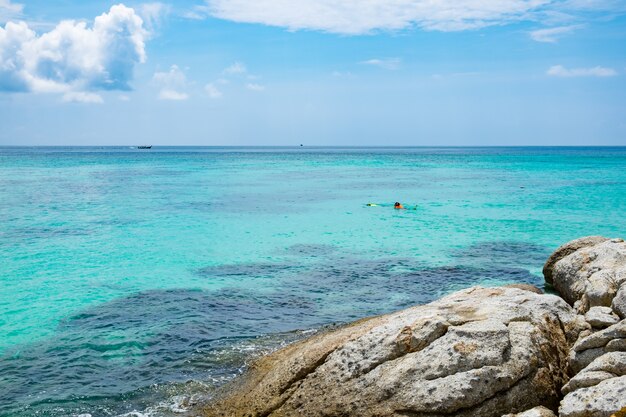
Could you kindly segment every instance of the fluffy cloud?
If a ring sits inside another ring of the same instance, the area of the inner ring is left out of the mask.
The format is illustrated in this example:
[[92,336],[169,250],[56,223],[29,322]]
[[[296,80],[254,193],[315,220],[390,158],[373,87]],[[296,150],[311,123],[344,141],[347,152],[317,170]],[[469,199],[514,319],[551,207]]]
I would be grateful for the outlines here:
[[153,80],[160,86],[159,99],[164,100],[170,100],[179,101],[188,99],[189,95],[185,91],[187,87],[187,80],[185,74],[179,69],[177,65],[172,65],[169,71],[165,72],[156,72],[153,77]]
[[476,28],[527,19],[529,14],[557,1],[555,0],[368,0],[253,0],[206,0],[206,5],[193,11],[196,17],[200,12],[220,18],[240,22],[257,23],[288,28],[292,30],[307,29],[346,34],[360,34],[378,30],[396,30],[416,26],[430,30],[452,31]]
[[589,68],[576,68],[570,69],[566,68],[561,65],[556,65],[549,68],[546,75],[561,77],[608,77],[617,75],[617,73],[614,69],[602,67],[598,66]]
[[120,4],[111,7],[110,11],[95,18],[93,24],[90,28],[86,22],[69,20],[61,22],[51,31],[39,35],[24,22],[8,22],[4,28],[0,27],[0,90],[9,91],[26,91],[40,93],[53,92],[62,93],[101,90],[129,90],[135,64],[145,61],[145,32],[142,19],[132,9]]
[[17,18],[21,16],[23,9],[23,5],[21,4],[13,3],[9,0],[0,0],[0,23],[4,23],[9,20]]
[[399,68],[401,61],[399,58],[387,58],[385,59],[372,59],[360,62],[362,64],[369,65],[378,67],[389,70],[395,70]]
[[574,31],[583,27],[583,25],[570,25],[568,26],[564,26],[542,29],[531,31],[530,35],[532,39],[538,42],[551,43],[555,43],[562,37]]

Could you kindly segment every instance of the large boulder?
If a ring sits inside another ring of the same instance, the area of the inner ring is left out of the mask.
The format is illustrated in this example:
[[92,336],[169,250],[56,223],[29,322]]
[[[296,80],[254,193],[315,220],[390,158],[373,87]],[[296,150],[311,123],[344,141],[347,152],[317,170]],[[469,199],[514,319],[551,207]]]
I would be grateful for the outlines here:
[[569,380],[566,371],[569,348],[588,324],[558,296],[537,294],[517,288],[488,288],[474,287],[453,294],[433,303],[374,318],[366,319],[289,346],[257,361],[244,377],[226,388],[225,395],[217,399],[204,410],[205,416],[292,416],[427,417],[448,416],[499,417],[506,414],[522,412],[541,405],[555,411],[559,404],[561,387]]
[[[573,241],[557,249],[544,266],[544,274],[546,281],[554,287],[565,300],[576,308],[579,313],[584,314],[592,307],[597,306],[611,307],[614,299],[626,281],[626,242],[622,239],[608,239],[596,236],[591,236]],[[614,307],[614,312],[624,318],[623,297],[621,292],[622,298],[618,298]]]

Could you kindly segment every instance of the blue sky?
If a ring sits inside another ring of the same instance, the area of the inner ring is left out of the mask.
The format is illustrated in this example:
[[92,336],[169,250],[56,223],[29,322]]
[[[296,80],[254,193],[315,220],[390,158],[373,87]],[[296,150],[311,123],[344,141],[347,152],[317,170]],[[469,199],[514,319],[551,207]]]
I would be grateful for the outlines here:
[[273,145],[597,145],[626,145],[626,1],[616,0],[203,0],[179,2],[29,1],[0,0],[0,145]]

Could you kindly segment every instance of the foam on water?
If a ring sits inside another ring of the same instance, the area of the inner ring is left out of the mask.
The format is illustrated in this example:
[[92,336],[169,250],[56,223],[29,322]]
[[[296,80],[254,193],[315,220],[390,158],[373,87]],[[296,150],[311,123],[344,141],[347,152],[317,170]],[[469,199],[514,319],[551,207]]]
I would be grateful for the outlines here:
[[[493,285],[520,282],[542,285],[541,266],[551,251],[563,242],[586,235],[626,236],[626,148],[303,149],[153,148],[150,152],[123,148],[0,148],[0,379],[0,416],[177,416],[243,370],[250,359],[298,339],[319,328],[430,301],[456,289],[476,284]],[[390,208],[395,200],[418,208],[399,212]]]

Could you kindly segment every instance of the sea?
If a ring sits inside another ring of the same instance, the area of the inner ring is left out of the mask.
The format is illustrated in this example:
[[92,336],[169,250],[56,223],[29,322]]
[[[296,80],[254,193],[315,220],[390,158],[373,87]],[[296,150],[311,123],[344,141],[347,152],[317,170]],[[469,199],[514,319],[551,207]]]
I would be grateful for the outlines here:
[[[542,267],[549,254],[565,241],[589,235],[626,238],[626,147],[451,148],[447,147],[154,147],[148,150],[126,147],[0,147],[0,417],[183,416],[213,395],[258,356],[329,327],[431,301],[463,287],[528,283],[543,287]],[[402,203],[406,210],[393,209],[394,202]]]

